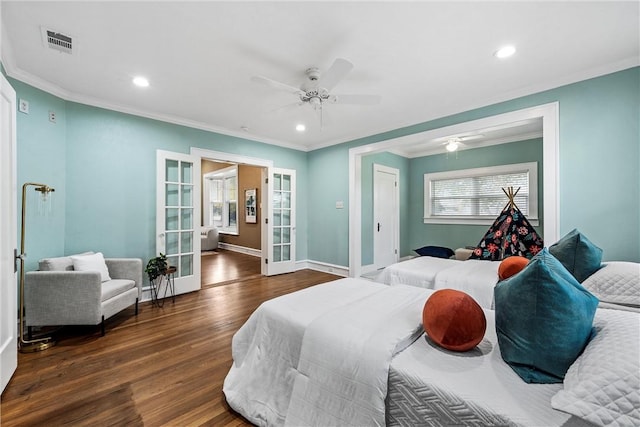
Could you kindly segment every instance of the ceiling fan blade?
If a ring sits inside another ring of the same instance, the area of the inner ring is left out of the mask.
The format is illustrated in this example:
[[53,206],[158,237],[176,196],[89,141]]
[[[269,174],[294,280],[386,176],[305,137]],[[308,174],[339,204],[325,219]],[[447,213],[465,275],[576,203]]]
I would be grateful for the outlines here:
[[290,85],[273,80],[263,76],[252,76],[251,81],[269,86],[279,90],[282,90],[298,95],[304,94],[304,92],[300,89]]
[[475,139],[483,138],[485,136],[482,134],[468,135],[462,135],[458,134],[460,135],[453,135],[437,138],[432,141],[437,142],[447,142],[450,140],[455,139],[459,141],[457,142],[467,141]]
[[460,140],[463,141],[468,141],[476,139],[480,139],[484,137],[484,135],[482,134],[478,134],[476,135],[472,135],[459,137]]
[[272,109],[267,112],[269,113],[276,113],[293,110],[303,105],[303,101],[298,101],[296,102],[280,106]]
[[337,58],[332,65],[326,72],[322,74],[318,82],[318,85],[328,90],[330,90],[338,84],[353,68],[353,64],[346,60],[341,58]]
[[342,104],[369,105],[375,105],[381,103],[381,97],[378,95],[364,95],[356,94],[350,95],[335,95],[331,97],[331,103]]

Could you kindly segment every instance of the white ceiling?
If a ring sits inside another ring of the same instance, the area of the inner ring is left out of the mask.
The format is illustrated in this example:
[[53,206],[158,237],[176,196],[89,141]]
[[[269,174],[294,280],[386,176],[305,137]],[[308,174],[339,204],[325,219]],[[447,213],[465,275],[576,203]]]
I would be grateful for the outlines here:
[[[634,66],[640,65],[640,2],[566,2],[269,2],[111,2],[23,2],[2,0],[2,61],[9,75],[66,99],[307,151],[422,122]],[[331,92],[343,94],[374,94],[383,97],[379,105],[361,106],[330,104],[323,108],[324,127],[320,129],[318,117],[309,106],[279,108],[296,102],[297,96],[251,81],[251,76],[260,75],[297,87],[304,82],[306,68],[328,69],[336,58],[348,59],[355,67]],[[74,54],[59,53],[46,47],[41,36],[42,26],[74,37]],[[514,44],[518,52],[510,59],[498,60],[492,53],[505,44]],[[135,75],[147,76],[151,86],[141,90],[130,82]],[[299,134],[293,126],[305,121],[308,131]]]

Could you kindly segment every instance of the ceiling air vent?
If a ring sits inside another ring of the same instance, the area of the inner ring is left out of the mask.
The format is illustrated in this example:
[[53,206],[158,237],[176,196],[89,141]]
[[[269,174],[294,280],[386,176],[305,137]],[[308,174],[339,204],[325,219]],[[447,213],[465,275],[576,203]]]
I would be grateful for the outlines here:
[[65,53],[72,54],[73,41],[71,36],[60,33],[55,31],[42,28],[42,34],[44,43],[50,48]]

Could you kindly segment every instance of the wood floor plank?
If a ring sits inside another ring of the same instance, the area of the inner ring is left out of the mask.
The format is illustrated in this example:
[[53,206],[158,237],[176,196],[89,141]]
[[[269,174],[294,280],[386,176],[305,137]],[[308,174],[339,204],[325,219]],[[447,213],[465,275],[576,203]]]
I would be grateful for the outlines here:
[[[18,368],[2,395],[0,407],[0,422],[3,427],[16,426],[66,425],[83,426],[187,426],[215,425],[244,426],[251,424],[228,407],[222,392],[222,383],[232,363],[231,352],[232,336],[260,304],[269,299],[317,284],[337,279],[334,275],[308,270],[272,277],[263,277],[255,274],[255,268],[243,255],[232,269],[234,275],[244,267],[246,275],[241,274],[235,279],[226,279],[221,283],[210,283],[198,292],[177,296],[174,304],[168,299],[162,309],[145,302],[140,304],[139,315],[135,316],[132,308],[125,310],[107,321],[106,334],[103,338],[96,327],[67,327],[58,332],[58,345],[42,352],[19,355]],[[223,253],[202,258],[214,258],[233,265],[233,254]],[[217,268],[224,264],[218,261]]]

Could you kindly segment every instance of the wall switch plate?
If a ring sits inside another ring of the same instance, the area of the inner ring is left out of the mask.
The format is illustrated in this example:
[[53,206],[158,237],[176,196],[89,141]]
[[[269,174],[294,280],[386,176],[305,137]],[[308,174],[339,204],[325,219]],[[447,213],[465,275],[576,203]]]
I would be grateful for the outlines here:
[[27,114],[29,114],[29,102],[23,99],[19,99],[19,103],[18,108],[20,112]]
[[49,121],[53,123],[56,123],[56,113],[53,111],[49,111]]
[[336,204],[336,209],[342,209],[344,208],[344,204],[343,201],[337,201]]

